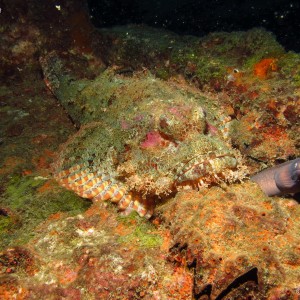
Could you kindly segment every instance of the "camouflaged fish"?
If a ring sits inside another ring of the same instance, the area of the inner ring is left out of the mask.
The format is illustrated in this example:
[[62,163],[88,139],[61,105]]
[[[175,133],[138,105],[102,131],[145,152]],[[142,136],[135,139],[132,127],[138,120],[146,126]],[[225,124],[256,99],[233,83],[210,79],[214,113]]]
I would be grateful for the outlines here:
[[54,177],[63,186],[73,191],[82,197],[97,201],[109,200],[116,203],[126,214],[134,210],[141,216],[150,217],[157,202],[165,200],[181,189],[206,187],[224,182],[232,182],[244,178],[245,170],[241,162],[241,155],[237,150],[233,149],[222,133],[224,117],[210,101],[199,93],[161,81],[150,75],[137,75],[129,78],[114,74],[113,70],[107,70],[93,81],[81,80],[74,80],[68,75],[63,74],[61,61],[53,53],[41,60],[46,83],[76,124],[80,126],[80,130],[63,145],[53,166]]

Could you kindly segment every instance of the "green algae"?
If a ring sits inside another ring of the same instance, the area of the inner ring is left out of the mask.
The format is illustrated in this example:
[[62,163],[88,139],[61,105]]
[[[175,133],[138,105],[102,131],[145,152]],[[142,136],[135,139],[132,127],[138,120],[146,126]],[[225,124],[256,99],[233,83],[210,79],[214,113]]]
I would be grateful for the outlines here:
[[75,215],[85,210],[90,206],[90,202],[79,197],[73,193],[65,190],[54,185],[54,189],[42,192],[37,189],[41,188],[44,184],[46,180],[33,177],[34,176],[25,176],[13,175],[5,185],[3,193],[0,198],[0,203],[1,207],[7,207],[12,214],[17,216],[18,222],[16,222],[9,216],[1,217],[0,222],[0,238],[1,236],[0,248],[6,247],[9,244],[23,244],[30,240],[34,235],[34,229],[51,215],[60,212],[67,212],[71,215]]
[[155,75],[159,78],[163,80],[167,80],[169,77],[169,73],[167,69],[165,68],[158,68],[156,71]]
[[292,52],[290,51],[280,58],[278,64],[280,71],[281,74],[286,78],[291,80],[291,84],[296,86],[300,86],[300,56],[298,53]]
[[212,80],[218,80],[222,81],[227,74],[228,67],[233,67],[241,69],[244,71],[252,70],[253,66],[263,58],[272,57],[276,58],[284,54],[284,49],[276,40],[275,36],[271,33],[262,28],[255,28],[245,32],[240,31],[228,33],[229,32],[215,32],[201,38],[192,36],[180,36],[170,32],[153,29],[148,27],[125,26],[123,27],[116,27],[109,30],[101,30],[101,34],[106,37],[111,41],[116,41],[109,46],[100,50],[105,57],[109,57],[109,61],[118,65],[125,66],[133,70],[141,69],[141,66],[149,68],[157,77],[165,80],[174,75],[183,74],[186,79],[196,81],[201,85],[208,83]]
[[[283,54],[284,50],[282,46],[278,44],[275,38],[271,33],[259,28],[255,28],[246,32],[234,32],[230,33],[224,32],[220,32],[212,33],[198,41],[198,43],[195,42],[181,51],[172,53],[171,62],[180,65],[184,68],[184,75],[188,78],[196,78],[200,84],[207,83],[214,79],[221,80],[227,75],[227,69],[232,66],[240,68],[244,71],[251,70],[255,63],[266,57],[277,57]],[[188,64],[193,65],[190,71],[188,67]]]
[[131,226],[134,222],[134,227],[133,232],[118,238],[118,243],[125,243],[134,244],[142,248],[153,248],[160,247],[163,242],[163,238],[159,235],[155,233],[156,229],[154,225],[144,218],[140,217],[136,212],[132,212],[129,216],[121,216],[117,218],[127,227]]
[[7,238],[14,228],[16,228],[17,225],[14,219],[15,218],[13,218],[9,216],[0,215],[0,236],[5,237]]

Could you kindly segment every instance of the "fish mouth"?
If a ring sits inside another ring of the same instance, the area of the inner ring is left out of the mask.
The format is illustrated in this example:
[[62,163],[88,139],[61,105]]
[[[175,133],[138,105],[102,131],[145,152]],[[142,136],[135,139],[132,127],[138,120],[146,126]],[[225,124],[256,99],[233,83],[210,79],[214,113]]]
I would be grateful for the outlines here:
[[226,181],[226,174],[229,170],[233,171],[237,169],[238,164],[238,160],[234,155],[230,153],[218,154],[212,153],[208,154],[194,157],[190,159],[182,165],[180,169],[177,173],[178,174],[176,180],[177,184],[185,184],[190,182],[204,184],[206,183],[208,185],[212,183],[216,183],[222,181]]

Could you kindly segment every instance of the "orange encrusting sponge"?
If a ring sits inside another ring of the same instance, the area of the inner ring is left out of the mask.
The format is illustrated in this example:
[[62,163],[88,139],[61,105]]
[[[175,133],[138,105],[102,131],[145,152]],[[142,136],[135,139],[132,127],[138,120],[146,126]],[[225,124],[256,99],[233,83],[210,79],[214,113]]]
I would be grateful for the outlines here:
[[254,65],[254,75],[260,78],[261,79],[266,79],[270,72],[278,71],[277,70],[278,68],[277,63],[277,59],[273,58],[267,58],[263,59]]

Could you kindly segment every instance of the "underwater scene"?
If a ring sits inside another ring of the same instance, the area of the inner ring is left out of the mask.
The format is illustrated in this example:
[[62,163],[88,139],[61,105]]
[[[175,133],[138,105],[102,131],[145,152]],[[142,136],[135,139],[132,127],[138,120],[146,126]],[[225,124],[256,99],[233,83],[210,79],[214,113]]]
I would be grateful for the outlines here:
[[131,0],[47,0],[41,1],[1,0],[0,6],[0,300],[100,300],[104,299],[143,300],[300,300],[300,5],[298,1],[274,0],[262,1]]

